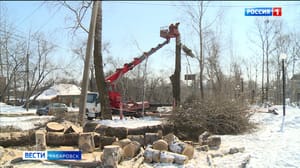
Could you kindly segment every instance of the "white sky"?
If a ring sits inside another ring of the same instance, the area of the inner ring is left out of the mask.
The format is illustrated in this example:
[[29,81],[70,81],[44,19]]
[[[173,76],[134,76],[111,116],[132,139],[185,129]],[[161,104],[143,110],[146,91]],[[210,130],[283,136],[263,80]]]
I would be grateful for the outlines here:
[[[177,1],[121,1],[119,2],[103,1],[103,41],[110,42],[110,55],[119,60],[119,66],[130,61],[135,57],[140,56],[142,52],[147,51],[159,43],[165,41],[159,35],[160,27],[167,26],[172,23],[181,22],[179,27],[181,34],[182,42],[192,48],[196,45],[194,35],[184,12],[184,3]],[[41,31],[50,36],[46,37],[61,47],[56,49],[53,59],[61,64],[70,65],[65,68],[70,68],[77,77],[82,75],[82,62],[75,60],[70,49],[79,41],[77,37],[73,38],[67,27],[71,26],[71,22],[65,18],[73,16],[67,9],[53,6],[51,2],[42,5],[42,1],[0,1],[2,11],[7,17],[6,18],[11,24],[13,21],[17,28],[17,34],[24,37],[28,37],[28,32]],[[234,58],[239,60],[253,58],[257,59],[252,50],[248,38],[254,26],[254,16],[244,16],[244,9],[250,7],[282,7],[282,16],[275,19],[282,19],[286,24],[286,31],[296,30],[300,25],[299,21],[300,11],[300,3],[291,1],[269,1],[265,2],[255,1],[238,2],[222,1],[220,2],[216,1],[209,4],[207,21],[212,20],[217,10],[221,8],[225,13],[216,27],[222,27],[222,33],[220,38],[222,42],[222,67],[228,70],[230,60],[228,44],[232,38]],[[148,72],[154,72],[158,75],[161,75],[160,70],[163,70],[163,74],[167,77],[173,73],[174,68],[175,43],[173,39],[169,44],[149,58],[148,65]],[[186,58],[182,57],[182,74],[185,74],[187,66]],[[196,64],[192,63],[192,73],[197,73]],[[86,25],[88,25],[90,16],[88,12]],[[86,34],[80,33],[82,40]],[[194,60],[188,59],[191,63]],[[69,3],[75,3],[70,0]],[[192,1],[191,3],[197,3]],[[274,17],[269,18],[274,19]]]

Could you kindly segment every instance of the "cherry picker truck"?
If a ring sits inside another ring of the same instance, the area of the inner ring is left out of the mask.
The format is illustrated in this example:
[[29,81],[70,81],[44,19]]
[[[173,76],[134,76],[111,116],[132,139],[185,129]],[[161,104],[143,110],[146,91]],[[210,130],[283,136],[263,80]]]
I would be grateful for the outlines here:
[[[136,66],[143,62],[144,60],[157,51],[167,44],[168,44],[171,38],[176,38],[179,34],[178,27],[179,23],[175,24],[171,24],[169,27],[160,29],[160,37],[165,38],[164,42],[159,44],[155,47],[150,49],[148,52],[144,52],[140,57],[134,59],[129,63],[124,64],[122,68],[116,68],[115,72],[105,78],[106,83],[107,82],[110,105],[112,110],[113,114],[118,114],[122,109],[124,116],[131,116],[140,117],[144,104],[144,109],[150,108],[149,101],[137,102],[130,101],[126,102],[122,102],[121,95],[117,90],[116,92],[115,86],[119,78],[120,78],[125,74]],[[100,106],[98,98],[98,93],[94,92],[89,92],[87,98],[87,107],[86,111],[87,113],[88,119],[92,119],[100,115]]]

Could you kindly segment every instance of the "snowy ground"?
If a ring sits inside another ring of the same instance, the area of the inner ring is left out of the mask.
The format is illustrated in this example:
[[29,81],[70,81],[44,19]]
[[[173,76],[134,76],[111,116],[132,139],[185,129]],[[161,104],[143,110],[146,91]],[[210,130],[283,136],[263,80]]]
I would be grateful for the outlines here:
[[22,108],[22,106],[16,106],[6,105],[5,103],[1,103],[0,101],[0,115],[3,114],[1,115],[16,114],[35,114],[36,110],[37,109],[29,109],[27,112],[25,108]]
[[13,106],[7,105],[3,103],[0,103],[0,127],[7,126],[11,126],[20,129],[24,130],[28,130],[34,128],[36,124],[37,125],[44,123],[51,119],[54,116],[38,116],[34,113],[36,113],[36,109],[29,109],[28,111],[20,106]]
[[103,120],[99,121],[100,124],[105,125],[112,127],[121,127],[132,128],[136,128],[146,126],[150,126],[159,125],[162,123],[162,119],[160,118],[151,117],[135,118],[126,117],[121,120],[120,121],[120,117],[116,116],[113,116],[113,120]]
[[282,106],[277,106],[278,112],[279,110],[279,115],[276,115],[268,113],[256,113],[253,119],[260,123],[258,131],[250,134],[235,136],[222,136],[222,143],[226,146],[230,145],[239,146],[243,146],[246,148],[245,153],[251,155],[249,166],[254,168],[259,167],[300,167],[300,109],[287,106],[283,131],[281,131],[282,118]]
[[[247,134],[234,136],[230,135],[221,136],[222,140],[221,148],[216,152],[228,149],[232,147],[245,147],[245,151],[242,153],[238,153],[231,155],[227,155],[220,157],[213,158],[212,163],[215,167],[238,167],[244,158],[250,157],[250,160],[247,166],[253,168],[278,167],[300,167],[300,109],[288,106],[286,108],[286,113],[283,131],[281,130],[282,118],[282,106],[276,106],[280,115],[276,115],[269,113],[262,113],[258,112],[254,114],[252,120],[258,124],[257,130]],[[12,125],[16,125],[20,128],[27,129],[31,127],[36,123],[47,121],[49,116],[40,116],[32,115],[30,116],[4,117],[0,115],[0,126]],[[113,126],[125,126],[130,128],[148,125],[156,125],[161,123],[161,120],[149,117],[142,119],[134,119],[126,118],[122,120],[117,119],[120,117],[115,117],[112,121],[107,120],[99,121],[103,124]],[[207,157],[208,153],[206,153],[195,151],[194,158],[185,165],[184,166],[165,164],[145,164],[144,167],[167,168],[188,168],[209,167],[207,163]],[[23,108],[8,106],[0,103],[0,114],[7,113],[27,113]]]
[[[213,167],[218,167],[222,168],[226,167],[231,168],[239,167],[245,158],[250,157],[250,160],[246,167],[253,168],[264,168],[268,167],[276,168],[289,167],[293,168],[300,167],[300,109],[288,106],[286,109],[286,113],[283,131],[281,130],[282,122],[282,106],[276,106],[280,115],[276,115],[269,113],[255,113],[252,119],[255,122],[259,124],[257,130],[250,134],[231,136],[233,135],[227,135],[221,136],[222,142],[220,149],[217,151],[213,151],[216,153],[227,150],[233,147],[245,147],[245,151],[242,153],[238,153],[231,155],[226,155],[222,157],[217,157],[212,160]],[[208,153],[204,152],[198,152],[196,151],[193,159],[189,161],[189,163],[184,166],[165,164],[156,164],[150,166],[157,168],[163,167],[166,168],[174,168],[183,167],[187,168],[208,167],[207,158]]]

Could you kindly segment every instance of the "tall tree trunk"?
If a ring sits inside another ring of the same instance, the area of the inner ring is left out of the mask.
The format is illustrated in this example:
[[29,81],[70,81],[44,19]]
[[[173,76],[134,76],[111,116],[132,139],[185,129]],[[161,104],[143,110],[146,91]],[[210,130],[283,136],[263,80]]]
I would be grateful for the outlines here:
[[110,107],[109,100],[107,85],[105,81],[105,78],[103,68],[102,49],[102,1],[94,1],[99,3],[99,5],[96,22],[96,26],[94,48],[94,58],[95,74],[98,91],[101,104],[101,115],[102,119],[112,119],[112,115]]
[[175,56],[176,54],[175,67],[175,71],[173,75],[170,78],[172,85],[173,94],[174,102],[176,107],[179,107],[180,103],[180,81],[181,63],[181,47],[180,36],[179,34],[176,38],[176,51]]
[[203,5],[203,1],[201,1],[200,4],[200,8],[199,25],[199,35],[200,49],[199,47],[200,51],[199,65],[200,67],[200,90],[201,98],[204,99],[204,93],[203,80],[204,64],[204,60],[203,49],[204,51],[203,42],[203,33],[202,20],[204,12]]

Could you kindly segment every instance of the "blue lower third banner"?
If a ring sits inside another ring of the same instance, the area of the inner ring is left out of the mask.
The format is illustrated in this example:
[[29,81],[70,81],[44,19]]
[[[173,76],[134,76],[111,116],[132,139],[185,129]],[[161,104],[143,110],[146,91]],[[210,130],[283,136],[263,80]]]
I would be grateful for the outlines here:
[[47,151],[47,160],[80,160],[83,158],[81,158],[82,156],[81,151]]

